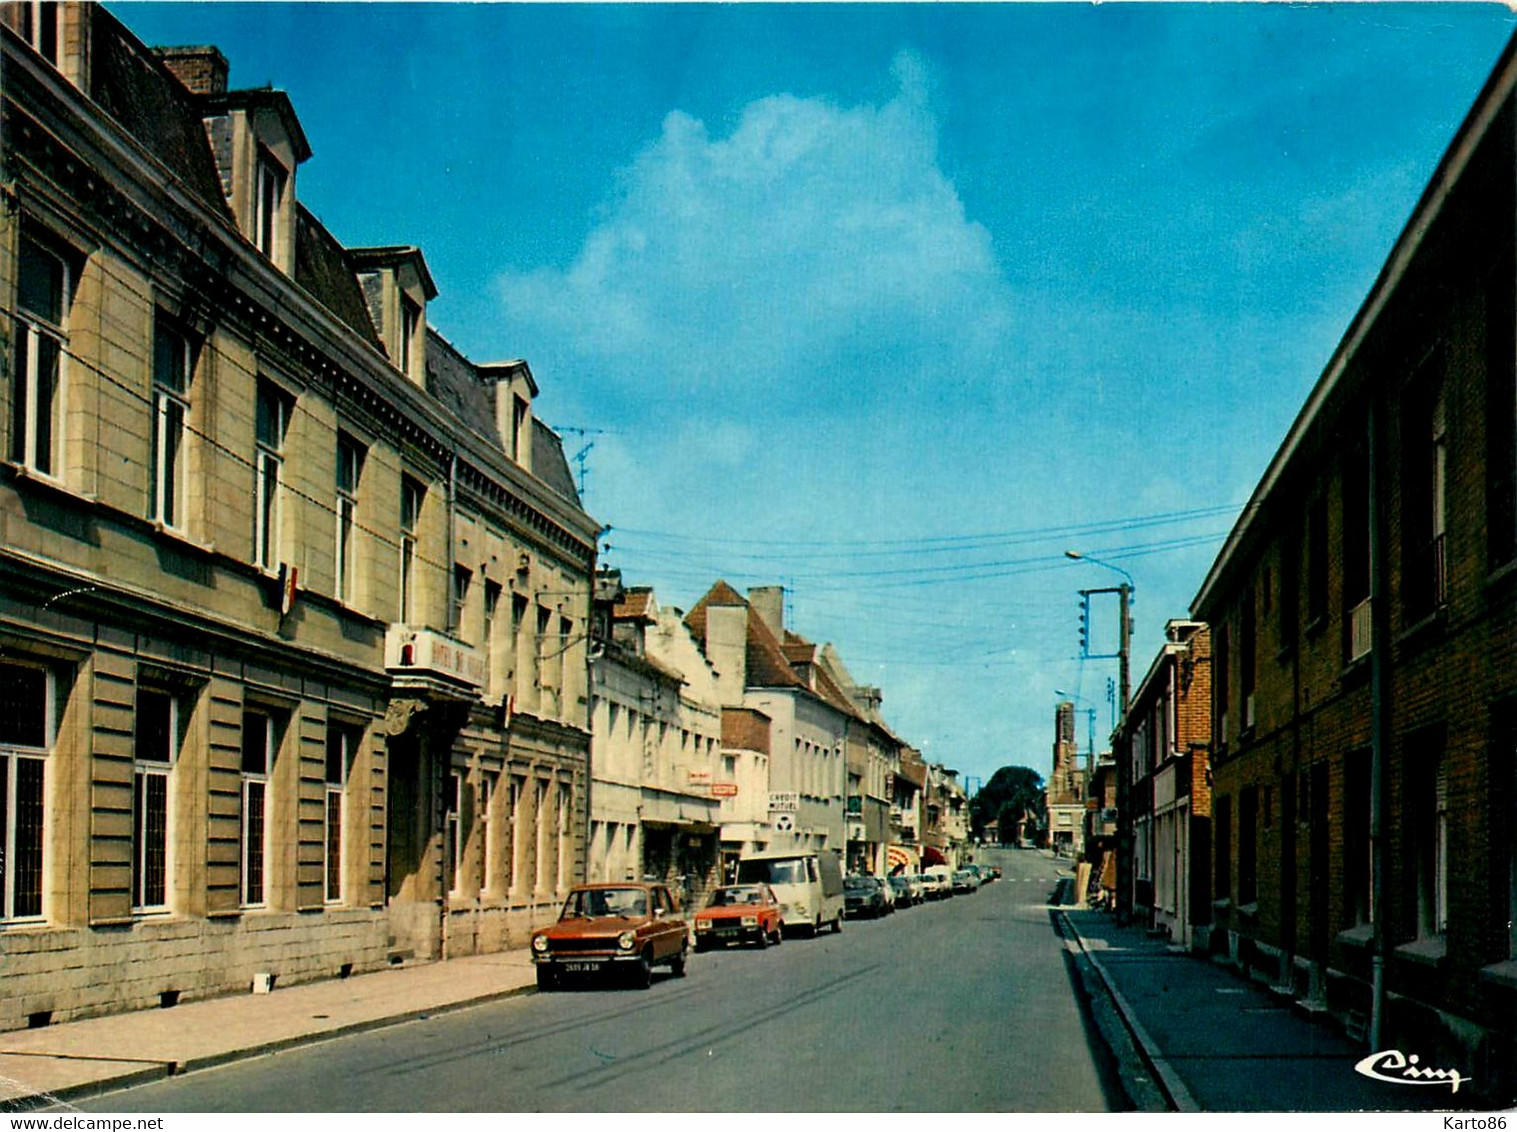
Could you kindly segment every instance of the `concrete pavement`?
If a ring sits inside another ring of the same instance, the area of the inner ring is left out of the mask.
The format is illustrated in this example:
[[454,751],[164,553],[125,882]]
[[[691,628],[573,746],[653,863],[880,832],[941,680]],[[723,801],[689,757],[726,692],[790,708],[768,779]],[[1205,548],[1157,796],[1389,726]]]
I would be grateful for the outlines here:
[[1183,952],[1135,927],[1119,927],[1110,913],[1071,907],[1060,913],[1073,938],[1099,974],[1141,1054],[1149,1072],[1176,1111],[1395,1111],[1463,1108],[1468,1092],[1453,1095],[1447,1087],[1426,1087],[1384,1083],[1356,1073],[1353,1066],[1370,1052],[1344,1038],[1329,1022],[1309,1019],[1262,987],[1221,964]]
[[477,956],[279,988],[268,994],[231,996],[56,1025],[41,1029],[0,1033],[0,1111],[26,1110],[89,1096],[149,1080],[464,1007],[520,993],[536,987],[529,953],[525,950]]

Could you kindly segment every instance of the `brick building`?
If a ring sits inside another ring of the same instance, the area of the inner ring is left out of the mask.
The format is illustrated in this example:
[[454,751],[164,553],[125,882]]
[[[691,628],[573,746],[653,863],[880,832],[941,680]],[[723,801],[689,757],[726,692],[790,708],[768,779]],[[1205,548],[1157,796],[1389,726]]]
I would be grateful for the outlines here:
[[1083,851],[1086,804],[1086,768],[1080,767],[1075,732],[1075,708],[1072,701],[1062,701],[1056,705],[1052,768],[1045,792],[1045,813],[1048,844],[1057,854],[1079,858]]
[[1207,576],[1192,611],[1211,625],[1213,646],[1214,888],[1218,947],[1257,976],[1336,1016],[1374,1047],[1417,1052],[1425,1064],[1457,1067],[1486,1096],[1512,1101],[1517,1053],[1517,836],[1517,494],[1517,342],[1514,111],[1517,59],[1510,44],[1439,166],[1384,267]]
[[312,150],[284,92],[228,90],[226,61],[213,47],[151,51],[97,4],[1,4],[0,421],[7,443],[0,490],[0,1029],[243,989],[258,972],[286,982],[502,946],[552,911],[561,890],[581,874],[588,747],[584,639],[597,526],[581,508],[556,436],[531,415],[536,386],[526,364],[474,365],[426,324],[435,284],[415,247],[345,248],[298,201],[297,172]]
[[1129,833],[1130,858],[1117,869],[1123,883],[1117,907],[1185,946],[1204,945],[1211,918],[1211,815],[1209,777],[1211,662],[1208,627],[1194,622],[1170,621],[1165,628],[1166,640],[1134,695],[1114,737],[1117,767],[1126,780],[1127,811],[1121,824]]

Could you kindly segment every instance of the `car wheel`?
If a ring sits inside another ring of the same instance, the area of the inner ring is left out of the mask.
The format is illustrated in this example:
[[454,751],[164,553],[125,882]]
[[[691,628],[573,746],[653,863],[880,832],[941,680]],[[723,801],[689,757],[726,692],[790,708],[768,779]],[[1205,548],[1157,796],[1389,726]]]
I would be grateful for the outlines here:
[[784,939],[783,930],[781,926],[777,924],[773,933],[772,942],[777,946],[781,945]]
[[819,914],[810,928],[810,934],[813,938],[820,935],[822,926],[823,925]]
[[756,947],[761,950],[766,949],[769,944],[769,937],[761,928],[756,939]]
[[683,946],[680,951],[670,962],[670,969],[674,977],[678,978],[682,978],[686,976],[687,958],[688,958],[686,949]]
[[651,986],[652,976],[652,966],[649,954],[645,952],[639,956],[633,968],[633,985],[640,989],[646,989]]
[[832,930],[833,934],[840,934],[842,929],[843,917],[841,913],[839,913],[832,922]]
[[539,991],[546,991],[557,990],[559,983],[557,973],[545,965],[541,965],[536,968],[536,983]]

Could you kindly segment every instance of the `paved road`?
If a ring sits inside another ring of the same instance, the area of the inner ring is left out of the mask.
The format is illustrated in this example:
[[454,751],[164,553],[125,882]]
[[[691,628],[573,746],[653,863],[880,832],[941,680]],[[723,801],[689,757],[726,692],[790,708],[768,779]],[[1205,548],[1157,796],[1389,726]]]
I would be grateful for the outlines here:
[[876,922],[849,922],[841,935],[790,941],[764,952],[723,952],[693,956],[686,979],[660,975],[648,991],[597,989],[528,996],[194,1074],[104,1096],[87,1107],[104,1111],[1102,1111],[1122,1106],[1122,1097],[1073,991],[1064,950],[1046,911],[1059,867],[1038,853],[1007,851],[987,858],[1003,865],[1006,878],[971,895],[903,911]]

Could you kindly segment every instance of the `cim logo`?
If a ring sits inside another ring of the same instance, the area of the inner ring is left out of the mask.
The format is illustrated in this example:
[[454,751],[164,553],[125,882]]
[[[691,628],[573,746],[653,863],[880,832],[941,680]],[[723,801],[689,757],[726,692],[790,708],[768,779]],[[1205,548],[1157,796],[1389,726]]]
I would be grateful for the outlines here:
[[1416,1054],[1407,1055],[1398,1050],[1389,1050],[1372,1054],[1355,1064],[1356,1072],[1373,1079],[1396,1084],[1425,1085],[1449,1085],[1452,1093],[1457,1093],[1461,1083],[1470,1082],[1472,1078],[1463,1077],[1457,1070],[1423,1067],[1419,1065],[1420,1057]]

